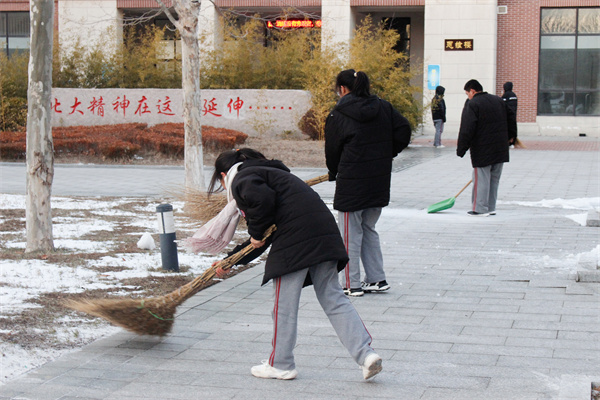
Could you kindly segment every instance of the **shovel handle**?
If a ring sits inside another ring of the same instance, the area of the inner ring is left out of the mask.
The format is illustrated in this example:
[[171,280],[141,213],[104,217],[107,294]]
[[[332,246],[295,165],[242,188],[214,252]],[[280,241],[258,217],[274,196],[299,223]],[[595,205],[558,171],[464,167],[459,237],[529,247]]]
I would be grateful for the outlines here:
[[472,182],[472,180],[471,180],[456,194],[455,198],[457,198]]

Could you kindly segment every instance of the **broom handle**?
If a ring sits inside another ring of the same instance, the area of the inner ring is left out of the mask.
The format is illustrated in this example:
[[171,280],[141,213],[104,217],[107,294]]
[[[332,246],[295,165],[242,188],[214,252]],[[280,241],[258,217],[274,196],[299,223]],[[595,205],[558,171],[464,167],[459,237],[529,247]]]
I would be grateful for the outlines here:
[[[249,244],[238,252],[222,260],[210,267],[201,275],[195,278],[191,281],[172,292],[164,296],[164,299],[168,299],[172,302],[176,302],[180,304],[194,295],[203,288],[205,284],[211,280],[216,274],[216,270],[219,268],[226,270],[230,269],[233,265],[254,249],[253,245]],[[276,225],[271,225],[267,230],[263,239],[264,242],[276,229]]]
[[[197,277],[190,282],[164,297],[168,297],[172,295],[177,297],[180,303],[194,295],[202,288],[204,284],[212,279],[215,275],[218,268],[225,270],[229,269],[245,256],[254,250],[253,244],[249,244],[238,252],[220,261],[216,264],[208,268],[202,275]],[[306,184],[310,186],[327,181],[329,177],[325,174],[305,181]],[[275,225],[271,225],[264,234],[263,241],[267,239],[277,229]],[[185,295],[181,296],[182,291]]]
[[[225,270],[229,269],[245,256],[251,252],[255,249],[253,245],[250,244],[245,247],[236,253],[218,262],[215,266],[210,268],[213,270],[213,276],[216,269],[221,268]],[[268,228],[263,237],[262,241],[265,241],[269,237],[276,231],[277,227],[273,224]]]
[[472,180],[470,180],[458,193],[455,197],[456,199],[472,182]]
[[328,181],[330,175],[326,174],[304,181],[308,186],[312,186],[323,182]]

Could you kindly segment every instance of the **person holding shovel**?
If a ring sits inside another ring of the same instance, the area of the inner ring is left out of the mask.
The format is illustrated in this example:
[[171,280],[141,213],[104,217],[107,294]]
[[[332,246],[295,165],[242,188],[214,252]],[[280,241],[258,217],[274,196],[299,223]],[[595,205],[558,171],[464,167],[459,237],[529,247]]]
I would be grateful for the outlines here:
[[496,204],[499,182],[502,172],[503,164],[509,161],[509,146],[515,143],[517,136],[517,129],[516,114],[501,98],[483,91],[483,86],[475,79],[469,81],[463,86],[468,99],[465,104],[462,113],[456,153],[461,159],[469,149],[473,172],[472,210],[468,211],[468,215],[485,217],[496,214]]
[[[336,92],[340,98],[336,105],[327,118],[325,128],[325,145],[326,161],[331,181],[336,181],[336,186],[333,206],[338,212],[338,222],[349,257],[349,261],[342,278],[345,293],[350,296],[361,296],[366,292],[381,292],[390,289],[383,267],[383,260],[378,233],[375,228],[383,208],[389,204],[393,158],[409,145],[411,137],[411,129],[407,119],[400,114],[390,103],[370,94],[370,84],[367,74],[350,69],[339,73],[335,82]],[[360,266],[361,260],[365,272],[364,281],[361,283]]]
[[[364,379],[370,379],[382,370],[382,358],[370,347],[371,337],[354,307],[344,294],[337,278],[338,271],[342,270],[348,259],[345,248],[333,215],[316,192],[294,174],[279,160],[267,160],[259,151],[245,148],[223,152],[215,161],[215,170],[210,182],[208,192],[213,194],[220,184],[233,198],[247,222],[250,243],[257,250],[240,261],[246,263],[270,245],[271,249],[266,261],[262,284],[273,281],[274,306],[272,312],[274,327],[271,355],[262,364],[251,368],[251,373],[256,377],[288,380],[297,377],[293,352],[296,342],[299,301],[302,288],[312,284],[319,301],[341,341],[357,364],[362,368]],[[268,241],[264,241],[265,233],[273,224],[277,228]],[[221,270],[217,274],[222,277],[225,272]]]

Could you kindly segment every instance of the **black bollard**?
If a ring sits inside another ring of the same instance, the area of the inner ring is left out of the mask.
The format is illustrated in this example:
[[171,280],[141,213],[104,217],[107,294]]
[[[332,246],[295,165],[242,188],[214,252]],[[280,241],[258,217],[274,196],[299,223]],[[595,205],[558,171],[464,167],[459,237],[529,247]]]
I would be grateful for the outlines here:
[[162,262],[162,269],[178,272],[179,270],[177,251],[175,227],[174,226],[173,207],[169,204],[160,204],[156,209],[158,220],[159,233]]

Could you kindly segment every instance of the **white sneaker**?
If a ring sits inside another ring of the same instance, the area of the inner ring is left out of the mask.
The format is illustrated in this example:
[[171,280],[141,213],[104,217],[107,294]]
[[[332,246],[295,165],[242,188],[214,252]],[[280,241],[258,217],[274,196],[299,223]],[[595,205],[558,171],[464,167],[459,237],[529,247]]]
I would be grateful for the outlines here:
[[362,288],[352,288],[350,289],[344,288],[343,291],[345,295],[355,297],[359,297],[364,295],[364,292]]
[[390,289],[390,285],[388,284],[386,280],[384,280],[379,282],[371,283],[362,282],[361,285],[362,290],[366,293],[376,292],[380,292],[385,291]]
[[290,380],[297,377],[297,370],[281,370],[271,366],[266,360],[263,360],[261,365],[255,366],[251,368],[251,372],[253,376],[261,378],[270,379]]
[[377,354],[373,352],[369,354],[366,358],[364,363],[361,367],[363,371],[363,376],[365,380],[369,379],[373,377],[379,373],[382,369],[382,361],[381,357]]

